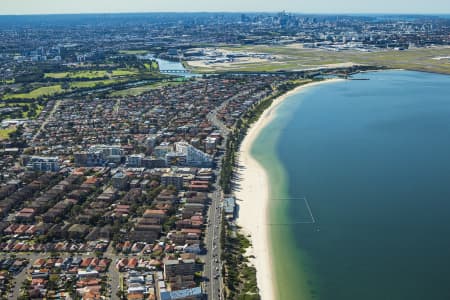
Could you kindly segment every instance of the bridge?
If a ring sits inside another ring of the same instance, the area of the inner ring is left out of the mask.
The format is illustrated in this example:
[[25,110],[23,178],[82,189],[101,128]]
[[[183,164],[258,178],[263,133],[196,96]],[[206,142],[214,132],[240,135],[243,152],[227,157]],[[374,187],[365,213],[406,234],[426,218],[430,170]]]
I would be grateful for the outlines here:
[[164,70],[160,70],[161,73],[189,73],[189,71],[185,69],[168,69]]

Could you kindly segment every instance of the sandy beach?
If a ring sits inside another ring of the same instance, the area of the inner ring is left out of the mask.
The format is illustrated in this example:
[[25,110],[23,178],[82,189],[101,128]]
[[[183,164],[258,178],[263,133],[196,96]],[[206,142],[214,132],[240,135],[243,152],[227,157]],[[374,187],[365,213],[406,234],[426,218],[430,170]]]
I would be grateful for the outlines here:
[[259,134],[262,129],[273,119],[276,108],[289,96],[309,87],[320,84],[338,81],[343,79],[331,79],[303,85],[275,99],[271,106],[264,112],[257,122],[252,125],[241,145],[239,153],[239,165],[244,167],[240,172],[240,189],[236,192],[236,196],[239,206],[239,217],[237,221],[238,225],[242,227],[244,233],[251,235],[252,248],[249,254],[253,254],[255,257],[252,262],[257,270],[257,280],[262,300],[276,299],[275,294],[276,287],[273,280],[270,238],[267,224],[269,199],[270,192],[268,182],[268,176],[261,164],[252,157],[250,152],[252,144]]

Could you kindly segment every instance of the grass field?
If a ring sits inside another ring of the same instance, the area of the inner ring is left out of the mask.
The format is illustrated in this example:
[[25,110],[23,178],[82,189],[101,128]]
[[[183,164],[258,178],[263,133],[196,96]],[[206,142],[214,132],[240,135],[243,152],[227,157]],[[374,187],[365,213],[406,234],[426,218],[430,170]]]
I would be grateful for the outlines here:
[[40,97],[49,96],[64,92],[64,91],[61,86],[62,85],[53,85],[51,86],[41,87],[33,90],[27,93],[15,94],[6,94],[3,98],[3,100],[16,99],[35,99]]
[[[33,117],[32,118],[32,119],[40,115],[40,114],[44,108],[44,106],[38,104],[37,107],[36,111],[36,115]],[[28,111],[24,112],[23,111],[22,118],[26,118],[25,119],[29,118]]]
[[[109,71],[103,70],[81,71],[50,73],[45,74],[45,78],[67,79],[68,88],[63,84],[56,84],[51,86],[39,87],[36,88],[27,93],[10,93],[5,95],[1,98],[2,100],[25,99],[35,99],[39,97],[50,96],[61,93],[73,91],[77,89],[90,88],[94,88],[111,85],[118,83],[124,83],[129,81],[138,80],[140,74],[147,76],[152,75],[156,78],[162,78],[167,76],[151,72],[143,71],[142,72],[136,68],[122,68]],[[152,67],[157,67],[157,63],[151,66],[148,62],[148,71]],[[39,86],[43,83],[32,83],[35,85]],[[89,80],[83,80],[80,79],[91,79]]]
[[93,88],[99,85],[108,85],[118,83],[119,81],[115,79],[106,79],[104,80],[84,81],[71,82],[70,84],[70,88],[74,89],[79,88]]
[[0,82],[6,84],[14,84],[15,83],[15,79],[10,79],[8,80],[1,80]]
[[64,90],[61,85],[56,85],[38,88],[33,90],[28,93],[6,94],[3,98],[3,100],[24,99],[35,99],[39,97],[50,96],[57,94],[63,93],[74,89],[83,88],[94,88],[103,85],[105,86],[115,84],[121,82],[121,80],[115,79],[107,79],[103,80],[81,81],[69,82],[70,90]]
[[166,86],[173,86],[177,85],[182,84],[184,83],[184,79],[183,81],[174,81],[160,82],[153,84],[136,87],[131,88],[112,92],[110,95],[114,97],[137,96],[151,90]]
[[[31,103],[25,102],[15,102],[13,103],[9,103],[9,106],[12,107],[21,107],[26,106],[30,107]],[[44,106],[37,103],[36,104],[36,116],[40,116],[39,115],[42,111],[44,107]],[[22,118],[28,118],[28,112],[30,111],[23,111],[22,114]],[[6,102],[0,102],[0,108],[4,107],[6,106]]]
[[[21,102],[16,102],[12,104],[9,105],[12,106],[22,106],[29,105],[29,103]],[[5,107],[7,103],[5,102],[0,102],[0,108],[1,108]]]
[[67,72],[45,73],[44,78],[64,79],[99,79],[107,77],[114,77],[133,76],[139,74],[139,71],[136,69],[116,69],[111,72],[104,70],[81,71]]
[[148,53],[150,51],[144,50],[120,50],[119,53],[129,55],[143,55]]
[[11,128],[1,129],[0,130],[0,140],[3,140],[8,139],[10,134],[16,131],[16,128],[14,127],[9,127]]
[[133,76],[139,74],[139,71],[136,69],[117,69],[112,71],[112,76],[115,77],[129,76]]
[[450,60],[437,60],[432,58],[450,56],[450,47],[422,48],[412,49],[403,51],[385,50],[374,52],[347,51],[335,52],[318,49],[305,49],[289,45],[287,46],[256,46],[234,47],[225,48],[226,50],[256,52],[273,54],[278,58],[274,61],[272,61],[235,65],[231,64],[227,65],[216,65],[212,64],[207,67],[198,68],[190,67],[194,72],[214,72],[237,71],[251,71],[255,72],[305,69],[350,62],[360,64],[374,65],[394,68],[450,74]]
[[156,62],[152,62],[151,64],[149,63],[144,63],[144,65],[147,71],[156,70],[158,69],[158,63]]
[[80,78],[91,79],[103,78],[109,76],[109,73],[105,70],[89,70],[87,71],[81,71],[67,72],[45,73],[44,77],[47,78],[61,79],[65,78],[74,79]]

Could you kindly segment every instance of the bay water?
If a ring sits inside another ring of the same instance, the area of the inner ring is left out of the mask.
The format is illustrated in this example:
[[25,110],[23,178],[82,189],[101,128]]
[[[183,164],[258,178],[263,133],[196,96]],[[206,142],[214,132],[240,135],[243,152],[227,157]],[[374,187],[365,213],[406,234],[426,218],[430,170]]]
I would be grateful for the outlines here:
[[278,299],[371,300],[433,299],[444,300],[450,299],[450,76],[406,71],[384,71],[356,75],[355,78],[370,80],[347,80],[310,87],[286,99],[276,110],[274,120],[264,128],[252,146],[251,153],[267,170],[270,180],[270,192],[269,217],[265,226],[270,226],[271,248]]

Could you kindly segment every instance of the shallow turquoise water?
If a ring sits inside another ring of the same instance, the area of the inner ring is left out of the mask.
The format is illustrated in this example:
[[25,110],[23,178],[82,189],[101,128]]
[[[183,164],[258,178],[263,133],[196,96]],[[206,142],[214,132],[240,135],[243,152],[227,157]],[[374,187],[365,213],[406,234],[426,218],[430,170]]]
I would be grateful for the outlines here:
[[329,299],[334,300],[369,299],[450,299],[450,76],[404,71],[388,71],[357,75],[369,81],[347,81],[316,86],[289,98],[277,110],[276,118],[262,132],[252,147],[252,153],[269,172],[272,183],[270,227],[279,299]]

